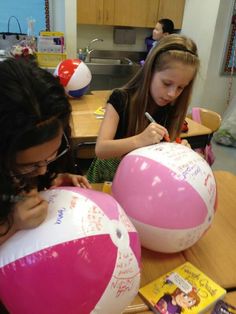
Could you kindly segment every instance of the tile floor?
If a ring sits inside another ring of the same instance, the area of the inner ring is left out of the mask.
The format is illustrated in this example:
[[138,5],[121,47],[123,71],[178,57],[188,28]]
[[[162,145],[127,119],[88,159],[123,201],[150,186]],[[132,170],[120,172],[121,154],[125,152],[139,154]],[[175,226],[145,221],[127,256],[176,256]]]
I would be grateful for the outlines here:
[[212,166],[213,171],[216,170],[223,170],[228,171],[235,174],[236,176],[236,149],[235,147],[231,147],[220,145],[214,142],[214,140],[212,140],[211,143],[212,143],[213,151],[216,157],[214,164]]

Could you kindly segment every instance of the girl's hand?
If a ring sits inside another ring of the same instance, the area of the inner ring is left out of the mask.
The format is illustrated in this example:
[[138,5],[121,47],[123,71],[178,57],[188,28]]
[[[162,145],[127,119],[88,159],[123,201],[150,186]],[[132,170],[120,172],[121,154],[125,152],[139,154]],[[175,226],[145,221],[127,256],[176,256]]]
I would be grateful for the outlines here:
[[165,135],[169,136],[168,135],[168,133],[167,129],[157,123],[150,123],[143,132],[137,135],[138,145],[140,147],[141,147],[153,144],[160,143]]
[[180,143],[180,144],[188,147],[191,148],[191,147],[187,140],[186,139],[182,139]]
[[50,187],[65,186],[77,186],[79,187],[91,189],[92,188],[88,181],[84,176],[67,173],[61,173],[63,174],[58,174],[56,178],[52,181],[52,186]]
[[13,227],[14,231],[16,231],[24,229],[29,229],[34,228],[41,224],[45,219],[47,214],[48,207],[48,203],[42,198],[36,189],[32,189],[29,193],[26,193],[22,195],[22,200],[18,201],[15,205],[13,209]]

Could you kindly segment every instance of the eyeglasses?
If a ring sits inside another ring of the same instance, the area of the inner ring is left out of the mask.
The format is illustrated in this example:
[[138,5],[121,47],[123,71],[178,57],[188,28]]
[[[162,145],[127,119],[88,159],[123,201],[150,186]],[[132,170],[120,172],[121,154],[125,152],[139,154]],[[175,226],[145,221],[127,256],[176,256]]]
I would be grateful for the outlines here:
[[37,171],[38,169],[38,168],[47,166],[51,163],[55,161],[64,155],[69,151],[70,147],[69,141],[64,132],[63,133],[63,137],[65,141],[66,146],[65,149],[58,154],[53,158],[52,158],[49,160],[40,161],[40,162],[30,165],[25,165],[27,166],[21,165],[19,165],[17,169],[17,173],[14,173],[14,175],[28,175]]

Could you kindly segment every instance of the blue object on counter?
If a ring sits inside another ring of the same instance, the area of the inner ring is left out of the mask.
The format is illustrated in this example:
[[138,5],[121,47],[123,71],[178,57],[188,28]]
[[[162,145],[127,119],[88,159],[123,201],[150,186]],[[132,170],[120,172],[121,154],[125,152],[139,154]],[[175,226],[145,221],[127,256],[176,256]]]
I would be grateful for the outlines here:
[[143,66],[145,62],[145,60],[141,60],[140,63],[141,66]]
[[81,49],[79,49],[78,56],[78,57],[81,61],[85,61],[86,57],[86,53]]

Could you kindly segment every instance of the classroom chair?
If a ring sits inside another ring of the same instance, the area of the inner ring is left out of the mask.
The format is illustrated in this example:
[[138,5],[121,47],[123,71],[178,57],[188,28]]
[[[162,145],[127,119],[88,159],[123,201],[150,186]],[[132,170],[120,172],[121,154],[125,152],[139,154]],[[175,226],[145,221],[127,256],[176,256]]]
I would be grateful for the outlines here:
[[92,141],[87,141],[89,142],[82,142],[78,144],[77,144],[76,148],[74,152],[75,154],[75,158],[77,166],[81,173],[79,174],[86,174],[87,171],[91,163],[96,156],[95,153],[95,148],[96,142]]
[[208,137],[207,144],[205,147],[196,149],[194,150],[197,152],[207,161],[210,166],[214,163],[215,159],[215,155],[212,148],[211,144],[211,140],[214,132],[218,130],[221,124],[221,116],[216,112],[203,108],[197,107],[193,107],[192,110],[191,114],[188,115],[188,117],[199,123],[200,123],[205,126],[212,130],[212,132]]
[[[201,124],[207,127],[212,130],[212,134],[219,129],[222,120],[221,116],[217,112],[203,108],[199,107],[200,111]],[[191,113],[187,115],[187,116],[192,119],[192,115]]]

